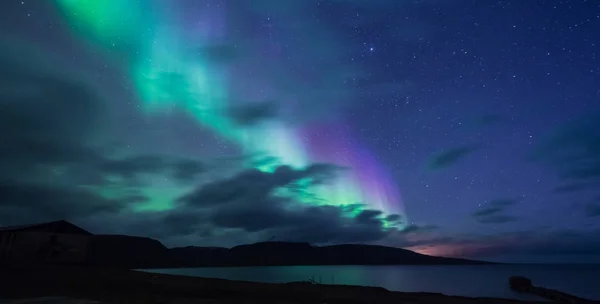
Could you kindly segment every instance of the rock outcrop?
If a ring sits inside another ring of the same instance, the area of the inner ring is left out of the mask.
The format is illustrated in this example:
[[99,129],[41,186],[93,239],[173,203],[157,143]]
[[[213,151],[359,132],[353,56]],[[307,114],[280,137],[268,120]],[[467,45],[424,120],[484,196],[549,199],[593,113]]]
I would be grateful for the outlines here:
[[515,291],[525,293],[525,292],[529,292],[533,287],[532,283],[530,279],[522,276],[513,276],[509,278],[509,284],[511,289]]
[[553,289],[549,289],[541,287],[537,287],[533,285],[531,280],[528,278],[520,276],[513,276],[509,278],[509,284],[511,289],[517,292],[533,294],[545,299],[559,303],[580,304],[598,303],[597,301],[593,301],[581,298],[565,293]]

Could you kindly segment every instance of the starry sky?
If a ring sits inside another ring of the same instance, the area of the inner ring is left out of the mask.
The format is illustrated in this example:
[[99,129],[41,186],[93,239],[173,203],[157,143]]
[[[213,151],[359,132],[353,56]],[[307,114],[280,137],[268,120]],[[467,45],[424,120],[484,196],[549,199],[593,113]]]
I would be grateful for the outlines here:
[[0,7],[0,226],[66,219],[95,233],[117,233],[155,237],[167,245],[227,246],[269,240],[310,242],[314,244],[365,243],[401,247],[427,254],[504,261],[541,262],[600,262],[600,175],[600,70],[599,53],[600,5],[597,1],[351,0],[81,0],[25,1],[5,0]]

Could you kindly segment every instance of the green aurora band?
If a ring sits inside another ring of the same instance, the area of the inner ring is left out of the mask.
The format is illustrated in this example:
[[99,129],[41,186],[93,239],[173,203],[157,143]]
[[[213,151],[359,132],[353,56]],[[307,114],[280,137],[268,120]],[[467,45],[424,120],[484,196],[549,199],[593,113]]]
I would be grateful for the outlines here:
[[[295,191],[283,190],[278,194],[292,196],[295,200],[309,204],[344,205],[350,217],[365,209],[375,209],[383,211],[382,217],[391,214],[400,214],[403,218],[402,222],[385,222],[388,227],[405,228],[407,221],[400,197],[392,180],[367,151],[356,146],[340,143],[342,149],[355,151],[341,155],[336,151],[319,151],[318,143],[305,140],[307,132],[290,126],[281,121],[269,121],[251,128],[242,128],[228,115],[227,110],[232,106],[227,86],[227,76],[211,58],[200,53],[190,51],[195,45],[208,46],[215,45],[208,37],[196,37],[192,43],[182,33],[177,18],[168,14],[169,8],[157,9],[155,1],[113,0],[55,0],[58,6],[76,35],[84,39],[96,47],[108,50],[114,54],[124,54],[127,70],[135,85],[137,96],[145,113],[151,115],[164,113],[173,108],[178,108],[193,116],[197,122],[227,140],[237,144],[249,155],[260,155],[276,158],[276,162],[255,163],[254,167],[262,171],[270,172],[279,165],[285,164],[295,168],[303,168],[317,161],[329,161],[352,169],[347,173],[324,186],[314,186],[311,180],[302,180],[294,187]],[[164,210],[172,208],[171,202],[190,188],[181,186],[175,183],[165,185],[163,181],[160,188],[143,189],[151,200],[142,210]],[[118,195],[118,191],[103,189],[103,194],[109,196]],[[331,134],[327,140],[335,141],[337,134]]]

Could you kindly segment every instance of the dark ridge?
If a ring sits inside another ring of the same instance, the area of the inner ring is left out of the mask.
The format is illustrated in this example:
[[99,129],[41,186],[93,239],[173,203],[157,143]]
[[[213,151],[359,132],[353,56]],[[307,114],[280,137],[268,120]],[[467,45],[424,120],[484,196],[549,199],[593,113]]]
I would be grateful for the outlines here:
[[404,249],[382,246],[350,244],[327,246],[313,246],[307,243],[279,242],[261,242],[253,244],[242,245],[231,248],[183,247],[169,249],[170,257],[174,267],[231,266],[281,266],[304,265],[455,265],[478,264],[492,264],[487,262],[461,259],[429,256]]
[[151,238],[122,235],[95,235],[66,221],[53,222],[0,228],[0,233],[4,239],[18,239],[29,240],[11,248],[5,262],[28,262],[78,264],[107,267],[136,269],[151,268],[200,267],[252,266],[331,265],[444,265],[489,264],[486,262],[429,256],[398,248],[371,245],[347,244],[328,246],[316,246],[306,243],[269,241],[237,246],[230,248],[188,246],[168,249],[159,241]]

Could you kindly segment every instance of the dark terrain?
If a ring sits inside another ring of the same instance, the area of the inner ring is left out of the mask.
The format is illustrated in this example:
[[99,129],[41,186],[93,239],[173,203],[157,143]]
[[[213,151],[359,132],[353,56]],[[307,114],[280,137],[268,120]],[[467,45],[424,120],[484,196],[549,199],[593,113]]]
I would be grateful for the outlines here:
[[487,264],[485,262],[461,259],[427,256],[404,249],[380,246],[364,245],[356,245],[312,246],[307,243],[275,242],[266,242],[237,246],[232,248],[212,247],[197,247],[193,246],[173,248],[169,249],[155,239],[117,235],[94,235],[90,244],[88,259],[89,264],[97,266],[106,266],[135,269],[146,268],[208,267],[243,266],[277,266],[300,265],[448,265]]
[[[434,293],[405,293],[388,291],[384,288],[336,285],[324,285],[299,282],[284,284],[273,284],[190,277],[150,273],[120,269],[95,267],[57,266],[27,266],[17,267],[13,266],[6,268],[0,268],[0,298],[9,299],[19,299],[45,297],[65,297],[98,301],[105,303],[183,304],[188,303],[294,303],[315,304],[330,303],[348,304],[371,303],[418,304],[422,303],[473,304],[477,303],[493,304],[523,303],[515,300],[486,298],[473,298],[450,296]],[[24,302],[19,301],[7,303],[44,303],[42,302]],[[63,300],[55,303],[76,303]]]

